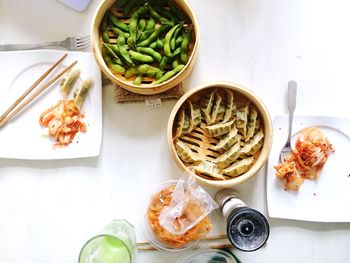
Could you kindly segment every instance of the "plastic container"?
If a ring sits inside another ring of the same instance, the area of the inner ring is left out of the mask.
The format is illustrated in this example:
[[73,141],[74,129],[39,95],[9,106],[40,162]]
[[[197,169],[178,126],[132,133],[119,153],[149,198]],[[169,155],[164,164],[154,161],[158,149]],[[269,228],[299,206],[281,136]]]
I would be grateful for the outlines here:
[[[150,221],[148,213],[150,205],[155,196],[165,189],[172,186],[176,187],[177,181],[175,180],[171,180],[164,183],[154,191],[148,203],[147,204],[147,209],[145,215],[145,233],[146,237],[153,246],[159,250],[171,252],[183,252],[191,249],[197,246],[200,242],[201,238],[190,241],[182,246],[172,246],[163,241],[155,234],[150,225]],[[209,218],[210,222],[211,222],[210,216]]]
[[211,249],[206,248],[204,249],[199,249],[185,256],[176,262],[177,263],[240,263],[240,262],[237,257],[235,257],[233,253],[231,251],[227,250]]

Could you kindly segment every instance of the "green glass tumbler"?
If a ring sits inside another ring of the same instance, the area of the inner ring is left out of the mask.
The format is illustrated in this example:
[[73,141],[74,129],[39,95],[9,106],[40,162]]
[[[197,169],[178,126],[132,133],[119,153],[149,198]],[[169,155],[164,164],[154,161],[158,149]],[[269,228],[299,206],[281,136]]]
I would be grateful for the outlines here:
[[82,248],[79,255],[78,263],[132,263],[134,257],[136,246],[136,240],[134,228],[128,221],[124,220],[113,220],[107,227],[98,234],[87,241]]

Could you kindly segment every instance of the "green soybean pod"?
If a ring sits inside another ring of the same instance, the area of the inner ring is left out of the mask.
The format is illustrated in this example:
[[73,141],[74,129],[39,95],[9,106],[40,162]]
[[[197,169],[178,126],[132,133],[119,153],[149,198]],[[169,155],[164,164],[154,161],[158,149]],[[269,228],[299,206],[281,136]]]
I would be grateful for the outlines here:
[[103,57],[108,66],[113,70],[119,73],[124,74],[125,72],[125,68],[122,66],[113,62],[113,60],[108,56],[106,55]]
[[141,84],[143,76],[140,74],[139,73],[135,79],[134,78],[133,84],[139,86]]
[[154,61],[153,57],[149,56],[150,55],[145,55],[141,53],[133,51],[134,50],[129,50],[129,53],[132,59],[140,62],[147,63],[152,63]]
[[164,54],[167,56],[171,56],[171,51],[170,42],[173,35],[175,31],[180,25],[179,23],[178,25],[176,25],[169,30],[165,36],[164,43]]
[[168,9],[162,6],[158,5],[155,5],[151,7],[155,10],[153,11],[155,11],[159,14],[160,14],[164,17],[170,20],[177,20],[177,19],[172,12]]
[[157,48],[157,44],[156,41],[152,43],[151,43],[149,47],[153,49],[156,49]]
[[149,75],[156,74],[162,71],[160,69],[147,64],[143,64],[138,66],[137,67],[137,72],[144,75],[146,74]]
[[163,17],[155,11],[151,5],[149,5],[149,10],[151,17],[155,19],[156,21],[160,21],[163,24],[169,24],[174,23],[173,21],[166,19],[168,18]]
[[164,56],[163,56],[158,66],[159,69],[163,71],[164,68],[168,61],[168,57]]
[[112,27],[112,30],[116,36],[122,35],[126,38],[127,38],[131,35],[130,34],[123,31],[116,27]]
[[130,12],[136,4],[137,2],[137,0],[128,0],[126,4],[124,6],[122,10],[123,15],[125,16],[129,15]]
[[190,29],[189,31],[185,33],[184,38],[181,44],[181,49],[180,58],[183,63],[187,63],[188,59],[188,47],[191,37],[192,32]]
[[118,46],[121,56],[129,66],[134,64],[130,57],[126,46],[124,34],[120,34],[117,39],[117,42]]
[[157,72],[159,73],[156,73],[155,77],[157,80],[161,78],[162,76],[163,78],[163,73],[161,72]]
[[141,33],[142,32],[144,31],[146,27],[146,23],[147,23],[145,18],[141,18],[138,23],[139,23],[138,25],[138,29]]
[[164,40],[160,39],[157,39],[156,43],[156,47],[159,49],[164,49]]
[[168,25],[163,25],[155,29],[153,33],[146,39],[142,41],[137,45],[140,47],[146,47],[148,46],[157,39],[159,35],[169,27]]
[[144,4],[144,5],[140,7],[135,11],[133,13],[129,21],[129,31],[131,36],[135,41],[136,43],[137,37],[137,32],[138,20],[140,16],[141,15],[147,12],[148,12],[149,9],[148,4]]
[[150,17],[147,22],[145,29],[147,32],[147,30],[151,30],[155,28],[155,19],[154,21],[153,17]]
[[183,24],[181,21],[180,25],[174,32],[170,42],[170,46],[171,50],[175,50],[176,45],[176,41],[177,37],[183,26]]
[[180,65],[181,65],[178,60],[179,59],[176,59],[172,61],[172,67],[175,68],[176,68]]
[[130,49],[135,51],[139,51],[138,50],[135,43],[134,39],[130,36],[127,40],[127,43]]
[[179,47],[181,44],[183,40],[183,38],[180,34],[179,38],[178,36],[175,43],[175,47]]
[[155,30],[156,29],[149,29],[151,30],[146,30],[140,34],[137,40],[137,42],[141,42],[147,39]]
[[154,80],[154,84],[159,84],[170,79],[171,78],[179,72],[185,67],[184,65],[180,65],[173,69],[174,70],[169,71],[165,74],[159,79],[155,81]]
[[117,45],[115,45],[103,43],[104,47],[108,54],[110,54],[112,58],[117,64],[122,65],[124,64],[120,58],[119,57],[120,53],[118,48]]
[[137,49],[141,52],[151,56],[152,57],[158,62],[160,62],[162,57],[161,54],[156,51],[150,47],[140,47]]
[[128,32],[129,30],[128,25],[122,22],[110,11],[108,11],[108,16],[109,20],[113,26],[114,26],[120,29],[125,32]]
[[125,71],[125,75],[124,75],[126,79],[128,79],[134,76],[138,73],[136,67],[130,67]]
[[107,14],[105,14],[103,19],[101,23],[101,27],[102,37],[103,42],[109,43],[110,41],[108,33],[108,19]]

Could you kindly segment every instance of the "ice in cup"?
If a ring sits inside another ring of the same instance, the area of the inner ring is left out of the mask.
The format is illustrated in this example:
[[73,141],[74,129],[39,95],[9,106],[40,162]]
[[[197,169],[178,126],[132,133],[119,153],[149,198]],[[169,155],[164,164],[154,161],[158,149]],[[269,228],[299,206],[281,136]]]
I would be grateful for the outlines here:
[[98,234],[87,241],[82,248],[79,255],[78,263],[129,263],[133,262],[134,254],[136,246],[136,240],[134,228],[128,221],[124,220],[113,220],[107,227]]

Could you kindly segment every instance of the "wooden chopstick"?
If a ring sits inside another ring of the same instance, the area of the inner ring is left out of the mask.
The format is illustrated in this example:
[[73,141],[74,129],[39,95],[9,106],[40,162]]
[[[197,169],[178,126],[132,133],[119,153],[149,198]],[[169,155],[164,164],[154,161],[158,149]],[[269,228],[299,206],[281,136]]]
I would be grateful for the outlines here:
[[[233,247],[232,244],[228,243],[223,243],[225,244],[216,244],[210,245],[208,246],[213,249],[217,249],[232,248]],[[137,247],[137,250],[142,251],[153,251],[158,250],[155,247],[151,246],[143,246],[145,247],[140,246],[142,247]]]
[[[0,128],[12,118],[21,110],[32,101],[45,90],[49,87],[56,81],[65,73],[73,67],[77,62],[78,61],[75,61],[63,70],[57,75],[53,78],[47,82],[43,84],[43,86],[32,94],[29,98],[20,105],[18,106],[18,102],[13,104],[16,104],[12,107],[16,109],[9,114],[4,116],[6,117],[0,121]],[[55,63],[55,65],[57,66],[58,64],[59,63]],[[43,75],[44,76],[47,72]],[[24,92],[27,93],[27,92],[28,91]],[[15,108],[17,106],[19,107]],[[64,55],[63,58],[65,57]]]
[[[220,235],[210,236],[203,238],[204,240],[209,241],[224,239],[227,239],[227,235],[225,234],[218,234]],[[144,241],[140,242],[136,242],[137,246],[149,245],[151,244],[147,241]]]
[[16,100],[0,117],[0,124],[10,112],[27,96],[41,81],[45,79],[50,72],[67,57],[67,53],[66,53],[51,67],[38,79]]

